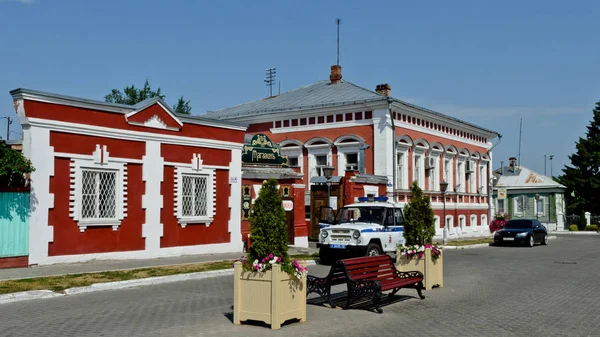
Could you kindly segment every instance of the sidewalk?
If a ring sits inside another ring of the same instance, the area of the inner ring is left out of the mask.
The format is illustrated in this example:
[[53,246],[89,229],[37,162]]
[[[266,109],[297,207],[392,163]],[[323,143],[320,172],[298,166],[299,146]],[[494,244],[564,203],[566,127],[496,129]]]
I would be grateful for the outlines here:
[[[95,260],[83,263],[59,264],[40,266],[35,266],[27,268],[20,268],[0,269],[0,281],[5,280],[18,279],[86,273],[123,270],[186,264],[239,259],[244,253],[241,252],[237,253],[212,254],[194,255],[165,258],[126,260]],[[310,254],[318,252],[314,243],[310,243],[311,247],[305,248],[289,246],[289,255],[304,254]]]

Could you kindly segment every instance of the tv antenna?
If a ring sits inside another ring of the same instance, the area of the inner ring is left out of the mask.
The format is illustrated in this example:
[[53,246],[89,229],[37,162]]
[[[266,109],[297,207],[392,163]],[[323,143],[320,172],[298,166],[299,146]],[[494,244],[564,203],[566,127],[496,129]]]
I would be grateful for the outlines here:
[[269,97],[271,97],[273,96],[272,92],[273,86],[275,83],[276,72],[276,68],[269,68],[267,69],[266,70],[266,78],[264,81],[269,88]]
[[339,48],[340,41],[339,39],[339,35],[341,20],[342,19],[338,18],[336,19],[337,31],[337,63],[336,63],[339,67],[339,53],[340,55]]

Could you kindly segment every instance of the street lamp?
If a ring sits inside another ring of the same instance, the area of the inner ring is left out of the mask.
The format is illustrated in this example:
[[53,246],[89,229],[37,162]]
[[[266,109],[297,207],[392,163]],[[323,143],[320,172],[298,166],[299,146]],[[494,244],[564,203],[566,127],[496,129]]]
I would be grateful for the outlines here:
[[446,214],[446,196],[445,198],[447,188],[449,183],[444,180],[440,184],[440,189],[442,193],[443,199],[443,212],[444,222],[443,239],[444,245],[447,244],[448,231],[447,227]]
[[330,206],[330,195],[331,179],[335,168],[330,166],[324,166],[326,167],[322,167],[323,174],[327,181],[327,205]]
[[536,204],[534,209],[536,214],[536,220],[540,220],[538,219],[539,213],[539,209],[538,211],[539,205],[540,195],[541,194],[537,193],[534,195],[535,201],[536,199]]

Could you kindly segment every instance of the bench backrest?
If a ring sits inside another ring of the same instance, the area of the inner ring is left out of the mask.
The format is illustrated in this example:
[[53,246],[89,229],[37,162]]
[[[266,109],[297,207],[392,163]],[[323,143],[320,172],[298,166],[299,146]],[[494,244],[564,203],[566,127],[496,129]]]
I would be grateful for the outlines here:
[[383,255],[362,257],[340,260],[340,263],[344,266],[347,277],[355,281],[363,280],[363,279],[383,281],[383,280],[392,279],[397,277],[396,270],[392,259],[389,255],[385,254]]
[[347,277],[344,268],[343,264],[339,263],[339,261],[336,261],[331,267],[330,272],[328,276],[331,284],[333,285],[345,283],[347,282]]

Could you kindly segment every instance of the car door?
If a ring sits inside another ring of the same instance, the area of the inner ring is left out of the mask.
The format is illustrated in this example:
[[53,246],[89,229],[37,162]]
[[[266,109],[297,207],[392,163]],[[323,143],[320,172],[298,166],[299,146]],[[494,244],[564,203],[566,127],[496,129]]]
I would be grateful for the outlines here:
[[540,242],[543,240],[544,232],[544,227],[539,221],[535,220],[534,222],[533,220],[533,233],[535,242]]

